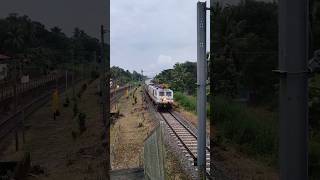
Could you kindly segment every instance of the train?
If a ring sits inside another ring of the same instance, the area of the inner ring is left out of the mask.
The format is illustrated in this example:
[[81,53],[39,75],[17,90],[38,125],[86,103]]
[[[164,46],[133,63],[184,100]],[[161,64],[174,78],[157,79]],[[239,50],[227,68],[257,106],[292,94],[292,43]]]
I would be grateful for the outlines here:
[[174,101],[173,96],[173,91],[170,89],[169,89],[163,85],[159,85],[151,83],[146,83],[145,88],[146,91],[153,103],[154,104],[155,104],[158,109],[171,109],[173,105]]

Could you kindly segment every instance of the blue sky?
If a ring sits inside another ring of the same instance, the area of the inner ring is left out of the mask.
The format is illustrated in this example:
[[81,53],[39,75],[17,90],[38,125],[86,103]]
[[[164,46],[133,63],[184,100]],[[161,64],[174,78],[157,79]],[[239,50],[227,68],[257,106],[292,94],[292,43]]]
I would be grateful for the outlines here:
[[135,70],[139,72],[143,69],[146,75],[151,76],[173,66],[177,62],[196,61],[196,8],[197,0],[140,0],[136,1],[128,0],[115,0],[111,2],[111,32],[110,36],[111,50],[111,65],[115,65],[131,71]]

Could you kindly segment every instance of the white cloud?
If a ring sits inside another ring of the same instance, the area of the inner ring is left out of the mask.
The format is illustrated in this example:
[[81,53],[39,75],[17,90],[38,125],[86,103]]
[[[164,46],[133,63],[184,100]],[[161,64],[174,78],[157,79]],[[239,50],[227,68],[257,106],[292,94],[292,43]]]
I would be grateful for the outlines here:
[[172,67],[177,62],[192,61],[196,61],[196,7],[197,1],[189,0],[140,0],[136,1],[128,0],[113,0],[111,4],[111,65],[116,65],[126,69],[140,71],[142,69],[149,75],[161,72],[161,70]]
[[172,66],[174,63],[171,56],[161,55],[159,56],[157,61],[158,65],[167,65]]

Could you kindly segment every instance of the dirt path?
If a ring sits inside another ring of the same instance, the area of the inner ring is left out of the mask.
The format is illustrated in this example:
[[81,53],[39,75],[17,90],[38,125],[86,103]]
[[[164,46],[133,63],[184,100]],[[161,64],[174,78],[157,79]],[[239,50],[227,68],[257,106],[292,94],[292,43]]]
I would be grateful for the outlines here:
[[118,105],[121,116],[116,122],[111,129],[111,146],[114,146],[114,153],[112,154],[114,158],[112,162],[112,169],[125,169],[130,168],[141,167],[143,159],[143,143],[148,134],[153,128],[154,124],[142,103],[141,88],[139,88],[135,91],[134,95],[137,99],[137,104],[134,103],[133,91],[129,94],[132,94],[128,98],[125,96],[121,98]]
[[[86,113],[86,131],[80,134],[78,126],[77,118],[73,118],[73,105],[72,101],[68,107],[61,107],[61,115],[54,121],[51,111],[51,102],[46,104],[29,118],[26,122],[28,129],[26,133],[26,142],[22,150],[17,153],[14,150],[14,143],[6,151],[1,159],[5,159],[12,160],[17,159],[25,152],[30,152],[31,155],[32,165],[39,165],[45,173],[40,173],[28,178],[30,180],[36,179],[53,180],[87,180],[91,179],[95,180],[99,177],[105,177],[105,150],[103,144],[103,138],[101,138],[103,130],[102,124],[99,118],[100,108],[98,102],[98,97],[96,94],[98,81],[96,80],[85,90],[81,98],[78,98],[78,102],[79,112]],[[64,103],[65,95],[62,94],[61,103]],[[68,90],[69,97],[71,97],[71,90]],[[76,88],[78,93],[80,88]]]

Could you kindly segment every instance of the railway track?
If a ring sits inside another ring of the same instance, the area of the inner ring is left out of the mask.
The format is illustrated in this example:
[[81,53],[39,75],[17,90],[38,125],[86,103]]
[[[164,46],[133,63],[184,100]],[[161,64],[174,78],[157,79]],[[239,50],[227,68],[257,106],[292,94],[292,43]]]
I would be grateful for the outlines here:
[[[0,142],[9,134],[18,128],[21,128],[22,122],[21,123],[22,118],[26,118],[32,114],[35,111],[49,100],[52,94],[51,91],[49,91],[45,93],[39,96],[39,97],[35,99],[31,102],[25,105],[14,113],[8,117],[0,121]],[[64,86],[63,85],[59,87],[59,90],[62,91],[64,90]]]
[[[197,166],[197,135],[189,129],[175,113],[171,111],[167,111],[165,112],[159,112],[161,116],[168,126],[168,131],[171,136],[176,138],[177,139],[177,143],[180,149],[188,159],[194,166]],[[208,179],[212,179],[210,177],[210,151],[209,147],[206,147],[206,174]],[[198,170],[197,167],[195,167],[196,172]]]
[[123,96],[125,90],[127,90],[128,86],[124,86],[116,90],[112,90],[110,93],[110,104],[113,105],[117,100],[121,98],[121,96]]
[[[22,105],[17,111],[2,119],[0,119],[0,142],[6,138],[9,134],[18,129],[22,128],[22,119],[24,119],[28,117],[34,112],[41,107],[50,100],[52,94],[52,90],[55,86],[56,85],[51,85],[46,88],[46,91],[41,94],[36,98],[35,98],[26,104]],[[58,88],[59,92],[64,92],[65,90],[65,83],[61,83]],[[77,83],[81,80],[79,79],[78,79],[74,81]],[[33,87],[37,89],[38,86]],[[55,80],[54,78],[51,80]]]
[[[197,137],[196,133],[191,130],[185,123],[185,120],[180,117],[174,112],[170,110],[168,110],[164,112],[158,112],[161,117],[165,122],[167,126],[167,129],[171,137],[175,138],[177,142],[177,144],[182,153],[186,156],[189,161],[191,165],[195,166],[195,170],[198,171],[197,164]],[[211,177],[210,170],[210,149],[207,145],[206,148],[206,173],[207,179],[214,179]],[[148,93],[144,92],[146,99],[150,105],[153,105],[150,98],[147,94]],[[154,111],[158,108],[154,107]]]

